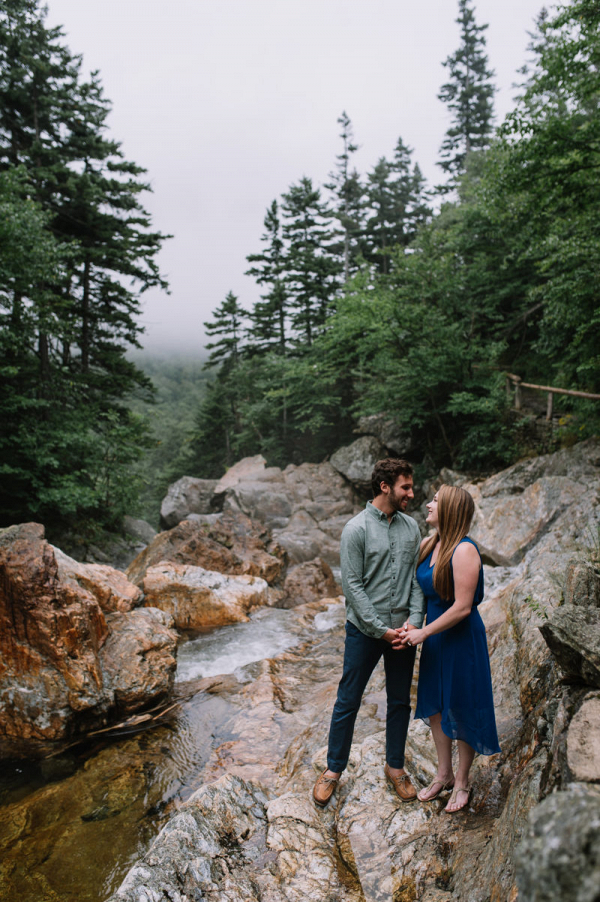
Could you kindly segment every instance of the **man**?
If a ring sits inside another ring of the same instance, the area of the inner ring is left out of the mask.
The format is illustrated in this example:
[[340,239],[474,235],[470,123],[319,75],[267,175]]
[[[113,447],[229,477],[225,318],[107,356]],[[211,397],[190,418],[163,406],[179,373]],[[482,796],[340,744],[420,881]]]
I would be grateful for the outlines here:
[[313,790],[314,802],[322,808],[328,803],[348,762],[355,722],[365,687],[382,654],[384,659],[387,702],[385,775],[402,801],[416,799],[416,792],[404,767],[404,751],[410,715],[410,691],[416,650],[402,642],[399,630],[407,620],[410,628],[421,628],[424,616],[425,601],[415,576],[420,544],[420,534],[416,522],[404,513],[409,500],[414,497],[412,467],[404,460],[388,458],[377,462],[372,474],[373,502],[367,502],[366,508],[346,524],[341,537],[341,568],[347,615],[343,672],[331,721],[326,769],[319,778]]

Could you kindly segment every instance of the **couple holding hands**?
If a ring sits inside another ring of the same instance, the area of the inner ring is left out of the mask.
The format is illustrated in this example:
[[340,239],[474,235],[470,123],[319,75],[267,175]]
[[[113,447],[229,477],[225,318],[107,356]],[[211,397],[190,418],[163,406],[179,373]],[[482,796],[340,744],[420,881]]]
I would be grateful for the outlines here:
[[[331,721],[326,768],[312,790],[315,803],[322,808],[330,801],[349,758],[355,721],[368,680],[380,658],[384,658],[387,700],[385,776],[402,801],[431,801],[444,791],[452,790],[445,810],[451,814],[468,806],[470,798],[469,773],[475,753],[490,755],[500,751],[495,722],[490,668],[485,629],[477,608],[484,594],[483,568],[477,546],[468,536],[475,505],[467,490],[443,484],[428,504],[426,523],[436,531],[423,541],[416,522],[404,513],[413,493],[413,469],[405,460],[389,458],[376,463],[372,476],[373,501],[344,527],[341,542],[341,568],[347,615],[343,672]],[[438,758],[437,774],[429,786],[417,793],[404,767],[404,752],[410,716],[410,692],[417,645],[422,645],[415,717],[425,720],[431,727]],[[453,771],[452,740],[458,743],[458,767]]]

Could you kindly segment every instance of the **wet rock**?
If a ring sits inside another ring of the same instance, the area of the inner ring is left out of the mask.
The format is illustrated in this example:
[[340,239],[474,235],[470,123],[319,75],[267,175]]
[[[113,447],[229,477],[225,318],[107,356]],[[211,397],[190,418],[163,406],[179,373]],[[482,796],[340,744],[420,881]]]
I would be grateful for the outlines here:
[[262,578],[246,575],[230,576],[198,567],[164,562],[147,570],[143,583],[145,605],[155,607],[170,614],[179,630],[201,630],[247,620],[249,611],[254,608],[268,603],[268,585]]
[[192,795],[179,812],[165,827],[144,858],[129,873],[109,902],[138,902],[142,900],[177,899],[184,902],[200,899],[221,900],[226,898],[232,902],[257,902],[264,898],[256,885],[254,871],[259,872],[264,861],[266,824],[265,809],[267,799],[260,787],[231,776],[225,776],[216,782],[202,787]]
[[349,481],[361,491],[370,491],[371,485],[371,476],[374,465],[377,461],[387,456],[386,450],[377,438],[368,435],[360,438],[351,444],[337,450],[330,458],[331,465]]
[[284,593],[282,601],[279,606],[286,608],[291,608],[298,605],[328,597],[341,593],[341,589],[337,586],[330,567],[325,560],[318,558],[312,561],[296,565],[290,568],[286,577],[283,589]]
[[119,714],[128,714],[148,705],[157,703],[170,697],[174,682],[176,668],[177,636],[171,616],[155,608],[142,608],[123,615],[110,615],[107,619],[109,634],[100,654],[105,681],[112,691]]
[[[103,567],[79,565],[44,540],[44,528],[38,524],[25,524],[0,531],[0,735],[3,754],[40,754],[45,743],[60,741],[104,723],[118,712],[114,688],[104,669],[103,656],[113,628],[117,633],[124,617],[136,622],[135,612],[129,610],[139,599],[138,591],[127,582],[122,574]],[[133,663],[135,655],[118,678],[119,692],[123,697],[129,693],[133,707],[143,705],[155,697],[155,690],[145,697],[142,688],[144,680]],[[172,679],[173,659],[162,659],[159,654],[152,680],[157,684]],[[137,639],[130,630],[127,634],[132,643],[142,641],[148,661],[153,657],[153,638],[163,648],[165,638],[155,633]],[[126,658],[133,646],[121,634],[120,653]],[[109,611],[126,613],[104,613],[101,604]],[[168,675],[159,672],[163,665]]]
[[542,801],[532,812],[529,830],[516,852],[516,869],[519,897],[531,902],[597,902],[600,883],[600,794],[575,784],[564,791],[554,793]]
[[132,563],[127,571],[128,578],[137,585],[141,585],[148,569],[162,562],[201,567],[205,569],[235,575],[246,574],[260,577],[272,583],[278,579],[284,567],[284,553],[275,545],[269,542],[269,537],[261,524],[256,524],[243,514],[229,512],[210,516],[192,515],[172,529],[158,534],[155,539]]
[[128,580],[122,572],[106,565],[96,564],[81,564],[64,554],[57,548],[53,547],[54,554],[58,569],[57,574],[58,578],[63,584],[68,585],[76,592],[79,587],[88,591],[97,601],[104,613],[109,613],[117,611],[123,613],[142,603],[142,593],[140,589]]
[[567,736],[567,755],[568,765],[573,777],[576,781],[600,783],[600,694],[596,693],[588,695],[569,725]]
[[593,687],[600,688],[600,620],[597,609],[584,607],[579,605],[565,605],[554,611],[551,619],[540,626],[540,631],[563,673],[567,678],[580,681]]
[[160,517],[161,526],[165,529],[170,529],[186,518],[190,513],[209,514],[213,509],[211,505],[218,480],[201,479],[185,476],[168,487],[166,495],[161,504]]

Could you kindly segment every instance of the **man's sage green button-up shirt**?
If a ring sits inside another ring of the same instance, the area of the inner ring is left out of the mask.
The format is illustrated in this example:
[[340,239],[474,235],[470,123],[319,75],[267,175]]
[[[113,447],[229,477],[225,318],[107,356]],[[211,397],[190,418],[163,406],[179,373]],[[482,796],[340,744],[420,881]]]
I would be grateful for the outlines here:
[[385,513],[378,510],[371,502],[367,502],[366,508],[346,524],[342,533],[340,550],[342,585],[346,601],[347,618],[363,633],[373,638],[381,638],[389,628],[397,628],[407,620],[418,628],[422,626],[425,610],[425,600],[415,575],[421,537],[415,519],[396,511],[389,522]]

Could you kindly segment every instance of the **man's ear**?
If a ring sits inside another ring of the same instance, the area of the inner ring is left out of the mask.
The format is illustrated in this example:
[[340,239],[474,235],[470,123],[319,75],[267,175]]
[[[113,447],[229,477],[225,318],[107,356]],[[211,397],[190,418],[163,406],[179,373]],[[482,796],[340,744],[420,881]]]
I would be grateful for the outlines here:
[[380,488],[382,493],[387,495],[390,491],[390,486],[386,483],[382,481],[380,484]]

